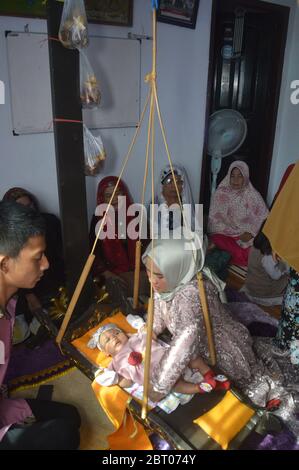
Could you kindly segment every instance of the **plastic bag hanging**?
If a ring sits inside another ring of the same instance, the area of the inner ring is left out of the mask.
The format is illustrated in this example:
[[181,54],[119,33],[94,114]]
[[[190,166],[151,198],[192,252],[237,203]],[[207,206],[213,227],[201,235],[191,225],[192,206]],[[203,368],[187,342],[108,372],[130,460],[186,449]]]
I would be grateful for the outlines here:
[[94,136],[89,130],[86,125],[83,124],[84,153],[85,161],[85,175],[92,176],[96,175],[100,170],[100,165],[103,160],[105,160],[106,156],[102,140],[100,135]]
[[83,108],[94,108],[100,104],[101,95],[98,82],[94,72],[86,55],[83,51],[80,51],[80,95],[81,103]]
[[63,9],[59,31],[58,35],[60,40],[64,47],[72,49],[78,48],[82,48],[87,47],[89,42],[88,33],[88,29],[86,12],[84,2],[83,0],[65,0]]

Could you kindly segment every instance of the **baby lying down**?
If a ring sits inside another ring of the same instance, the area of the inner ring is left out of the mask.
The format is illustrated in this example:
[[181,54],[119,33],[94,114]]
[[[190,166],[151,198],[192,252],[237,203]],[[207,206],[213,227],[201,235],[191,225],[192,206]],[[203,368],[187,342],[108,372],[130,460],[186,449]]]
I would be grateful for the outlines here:
[[[143,394],[137,385],[142,386],[144,378],[144,361],[146,342],[146,334],[145,325],[143,321],[139,316],[129,315],[125,318],[138,332],[129,336],[115,324],[111,323],[105,325],[99,328],[94,334],[88,344],[91,349],[97,347],[107,355],[113,358],[107,369],[102,369],[96,379],[99,384],[108,386],[117,384],[123,388],[129,389],[128,391],[138,397]],[[183,376],[178,379],[173,389],[176,405],[174,409],[181,403],[185,403],[189,401],[195,393],[208,393],[214,390],[225,389],[229,389],[230,383],[226,377],[222,375],[215,375],[211,369],[204,362],[200,357],[198,357],[190,361],[189,366],[185,370]],[[160,361],[165,353],[165,351],[169,346],[165,343],[155,338],[153,333],[151,353],[151,360],[150,375],[155,367]]]

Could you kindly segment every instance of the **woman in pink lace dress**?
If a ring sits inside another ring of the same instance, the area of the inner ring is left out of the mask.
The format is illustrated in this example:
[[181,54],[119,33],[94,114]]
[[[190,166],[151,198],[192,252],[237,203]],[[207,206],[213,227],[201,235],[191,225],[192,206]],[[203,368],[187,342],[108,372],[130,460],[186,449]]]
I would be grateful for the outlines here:
[[[151,283],[155,292],[154,319],[153,331],[157,336],[167,328],[172,336],[170,347],[166,351],[158,365],[153,371],[150,397],[156,399],[167,394],[171,389],[184,369],[194,357],[199,356],[208,364],[210,359],[206,332],[201,304],[199,298],[196,274],[202,267],[202,250],[198,249],[194,240],[172,240],[157,240],[148,247],[143,257]],[[212,326],[217,359],[217,366],[231,381],[238,388],[258,406],[265,406],[273,399],[285,399],[280,408],[289,420],[294,410],[294,403],[283,387],[286,383],[289,386],[299,381],[298,370],[291,362],[280,364],[270,356],[270,350],[266,337],[254,342],[246,327],[233,319],[230,314],[228,307],[220,302],[214,275],[204,268],[205,287]],[[151,275],[151,265],[153,261],[153,272]]]

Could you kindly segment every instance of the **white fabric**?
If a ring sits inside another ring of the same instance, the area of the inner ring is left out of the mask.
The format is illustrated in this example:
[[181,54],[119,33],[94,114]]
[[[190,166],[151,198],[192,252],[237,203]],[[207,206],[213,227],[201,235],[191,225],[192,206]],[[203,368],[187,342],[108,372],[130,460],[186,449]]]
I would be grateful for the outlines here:
[[198,272],[202,271],[206,276],[214,284],[218,291],[222,302],[226,301],[224,294],[225,283],[218,278],[208,267],[203,268],[205,257],[205,250],[200,235],[195,232],[190,232],[188,239],[186,239],[154,240],[147,248],[142,259],[145,264],[147,257],[151,258],[164,276],[167,281],[169,291],[164,293],[159,293],[158,296],[165,301],[170,301],[178,291],[185,287],[195,276]]
[[103,386],[110,386],[118,384],[119,378],[118,374],[114,370],[110,370],[106,368],[101,368],[95,378],[95,381],[99,384]]
[[[162,233],[168,233],[169,229],[169,208],[162,193],[163,187],[162,181],[167,175],[172,176],[170,165],[168,165],[161,170],[159,182],[156,186],[154,203],[158,205],[162,210],[163,215],[154,223],[154,235],[157,239]],[[195,216],[194,203],[191,188],[186,171],[181,165],[173,164],[173,169],[176,174],[181,177],[183,184],[181,198],[182,205],[189,205],[191,212],[191,225],[190,229],[194,230],[194,220]],[[181,211],[179,205],[175,209],[172,205],[172,210],[174,209],[174,225],[173,230],[181,227]],[[188,213],[185,214],[187,221],[188,219]],[[178,221],[176,225],[175,221]]]
[[281,278],[283,274],[287,273],[288,269],[285,263],[278,262],[274,260],[272,255],[264,255],[262,258],[261,263],[263,267],[267,273],[273,280],[277,280]]
[[139,331],[143,326],[144,328],[145,323],[143,319],[139,316],[130,314],[126,316],[126,321],[135,329]]
[[[152,402],[149,398],[148,402],[149,406],[153,407],[157,406],[161,408],[165,413],[169,414],[175,410],[180,404],[183,405],[187,403],[192,399],[194,395],[190,394],[185,394],[174,392],[169,394],[160,401],[158,402]],[[130,387],[125,389],[129,394],[141,400],[143,399],[143,386],[135,384]]]

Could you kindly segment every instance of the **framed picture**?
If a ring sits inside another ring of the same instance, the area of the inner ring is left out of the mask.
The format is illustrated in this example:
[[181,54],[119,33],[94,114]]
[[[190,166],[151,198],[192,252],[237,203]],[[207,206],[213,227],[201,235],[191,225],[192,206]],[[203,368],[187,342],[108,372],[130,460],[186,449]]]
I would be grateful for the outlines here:
[[133,14],[133,0],[85,0],[85,4],[87,13],[87,17],[89,22],[113,25],[120,26],[132,26]]
[[[106,24],[120,26],[132,26],[133,10],[133,0],[85,0],[85,4],[88,21],[94,23]],[[46,2],[43,0],[1,0],[0,5],[0,15],[13,16],[29,17],[46,18]]]
[[43,0],[1,0],[0,5],[0,15],[12,16],[16,16],[33,17],[45,18],[46,14],[46,7]]
[[157,13],[157,20],[161,22],[167,23],[190,28],[195,29],[198,9],[199,3],[200,0],[160,0],[160,4]]

